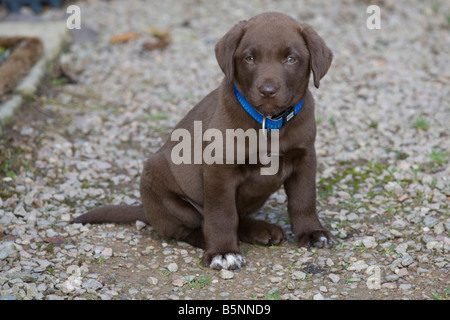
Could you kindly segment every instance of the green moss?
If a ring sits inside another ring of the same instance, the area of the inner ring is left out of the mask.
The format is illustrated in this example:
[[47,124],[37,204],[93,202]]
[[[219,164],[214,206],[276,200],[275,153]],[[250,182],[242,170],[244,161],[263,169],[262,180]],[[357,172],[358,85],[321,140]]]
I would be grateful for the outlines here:
[[421,117],[420,116],[412,125],[412,127],[416,129],[420,129],[424,131],[427,131],[429,127],[429,126],[425,119]]
[[319,198],[325,198],[333,194],[336,190],[336,185],[344,183],[349,188],[345,190],[353,197],[354,194],[359,193],[360,189],[367,184],[366,180],[371,177],[375,182],[375,186],[364,194],[371,199],[380,194],[379,190],[382,190],[382,186],[387,183],[394,180],[386,164],[370,162],[359,164],[354,164],[347,162],[341,162],[342,167],[340,171],[332,177],[328,178],[319,177],[318,190]]

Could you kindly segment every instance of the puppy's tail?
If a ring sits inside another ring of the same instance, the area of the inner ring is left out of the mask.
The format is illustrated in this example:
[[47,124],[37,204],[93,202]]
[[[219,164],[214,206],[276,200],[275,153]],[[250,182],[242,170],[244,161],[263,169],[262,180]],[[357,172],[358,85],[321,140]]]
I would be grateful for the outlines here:
[[78,217],[71,222],[74,223],[80,223],[84,224],[89,223],[93,224],[98,223],[131,223],[139,220],[147,223],[142,205],[138,206],[122,205],[108,205],[110,206],[105,206],[94,209]]

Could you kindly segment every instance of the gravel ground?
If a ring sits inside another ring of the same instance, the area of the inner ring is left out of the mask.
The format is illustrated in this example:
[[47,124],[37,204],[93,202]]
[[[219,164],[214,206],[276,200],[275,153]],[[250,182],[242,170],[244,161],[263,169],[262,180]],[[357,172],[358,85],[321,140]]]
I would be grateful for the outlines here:
[[[46,80],[36,96],[32,96],[0,139],[0,299],[389,299],[450,299],[450,219],[449,208],[450,186],[449,99],[450,7],[448,2],[396,1],[375,1],[381,6],[381,30],[368,30],[366,25],[368,1],[178,1],[147,1],[82,1],[82,28],[98,36],[96,41],[72,43],[58,60],[62,68],[78,82],[66,85],[60,78]],[[222,75],[214,57],[214,43],[237,21],[271,10],[284,12],[311,24],[334,52],[335,59],[319,90],[312,88],[317,107],[318,205],[320,218],[336,237],[338,243],[331,249],[299,249],[294,244],[287,214],[285,192],[281,190],[272,196],[258,216],[284,226],[289,241],[279,246],[242,245],[247,264],[239,271],[216,271],[204,268],[201,262],[202,250],[162,237],[145,224],[84,226],[67,222],[99,204],[139,203],[138,183],[143,160],[160,147],[174,125],[197,102],[220,83]],[[171,30],[171,44],[165,48],[151,51],[143,49],[143,43],[154,40],[148,32],[149,27]],[[109,44],[111,37],[131,31],[142,32],[141,36],[123,44]],[[52,10],[41,15],[43,20],[62,19],[64,10]]]

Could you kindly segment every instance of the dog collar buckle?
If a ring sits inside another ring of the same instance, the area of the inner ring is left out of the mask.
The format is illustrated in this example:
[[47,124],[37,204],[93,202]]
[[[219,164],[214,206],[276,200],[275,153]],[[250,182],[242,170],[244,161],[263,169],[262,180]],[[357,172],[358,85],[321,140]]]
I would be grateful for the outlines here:
[[262,125],[262,131],[264,135],[268,138],[270,137],[270,129],[266,128],[266,122],[267,116],[263,116]]

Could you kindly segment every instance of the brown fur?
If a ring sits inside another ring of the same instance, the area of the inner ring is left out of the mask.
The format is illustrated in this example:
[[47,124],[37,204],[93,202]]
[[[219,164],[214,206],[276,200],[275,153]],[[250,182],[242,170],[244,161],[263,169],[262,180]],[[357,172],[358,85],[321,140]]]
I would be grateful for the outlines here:
[[[202,121],[203,130],[214,127],[225,133],[226,129],[241,128],[245,131],[250,128],[260,129],[261,125],[248,115],[238,102],[233,92],[233,82],[249,103],[265,115],[276,114],[304,99],[303,107],[297,116],[280,130],[280,160],[278,172],[274,175],[260,175],[261,164],[187,164],[175,165],[171,159],[171,150],[178,142],[169,140],[153,155],[146,161],[142,174],[140,191],[143,207],[98,208],[78,218],[74,222],[87,223],[91,222],[114,221],[114,216],[120,216],[121,221],[132,221],[143,212],[147,221],[160,233],[205,249],[203,262],[209,267],[214,257],[240,253],[239,240],[251,243],[267,244],[277,244],[286,239],[283,229],[267,222],[253,219],[251,215],[257,212],[273,192],[284,186],[288,199],[288,211],[292,228],[299,246],[308,246],[314,244],[325,247],[332,246],[332,235],[320,224],[316,210],[316,158],[314,144],[316,131],[313,98],[307,86],[312,71],[316,88],[329,68],[333,57],[331,50],[310,26],[278,13],[266,13],[236,24],[215,46],[216,58],[226,77],[220,87],[209,94],[182,119],[175,128],[184,128],[193,134],[194,120]],[[295,62],[287,63],[287,56],[295,57]]]

